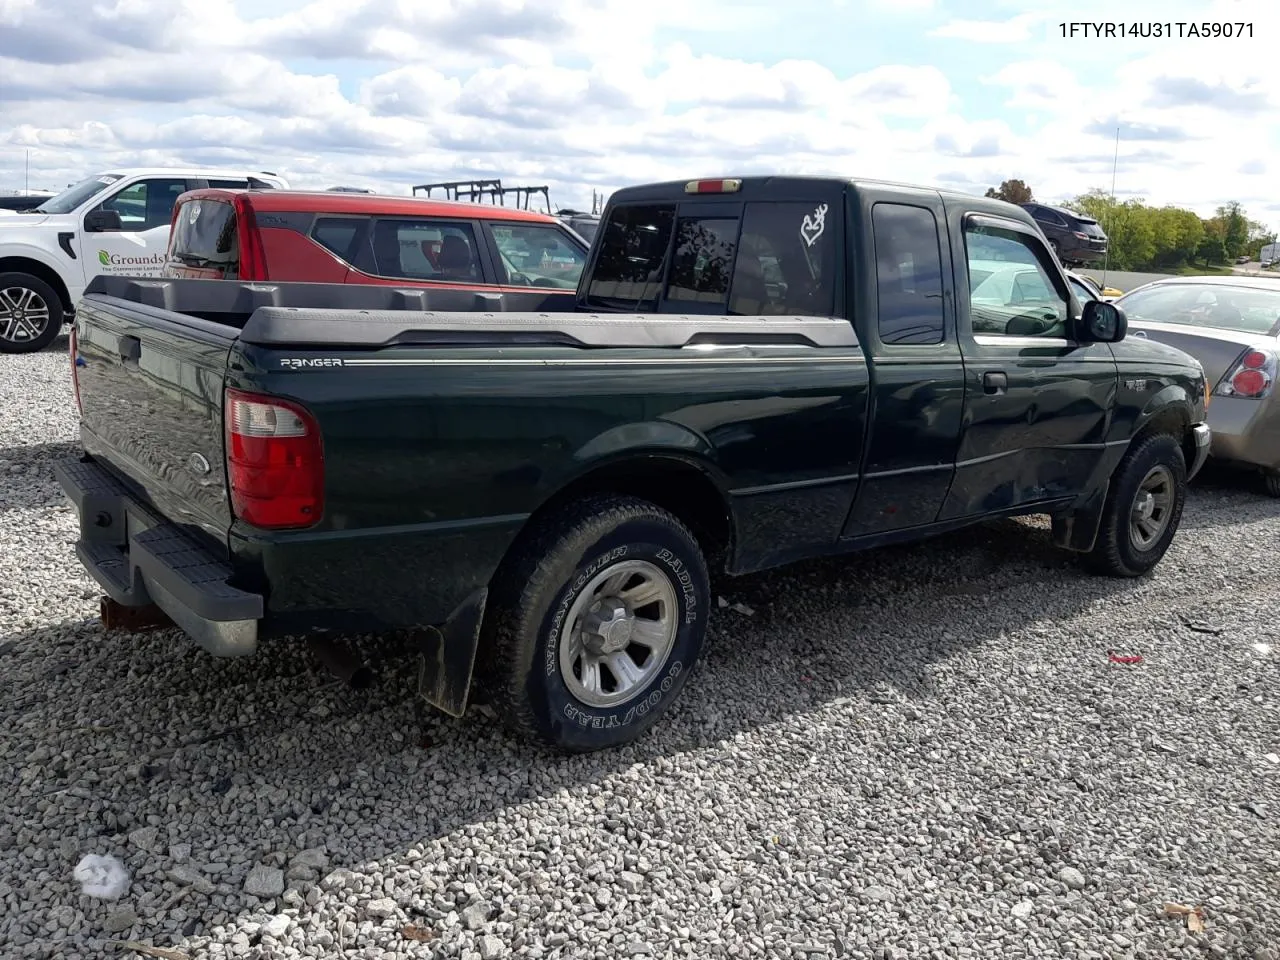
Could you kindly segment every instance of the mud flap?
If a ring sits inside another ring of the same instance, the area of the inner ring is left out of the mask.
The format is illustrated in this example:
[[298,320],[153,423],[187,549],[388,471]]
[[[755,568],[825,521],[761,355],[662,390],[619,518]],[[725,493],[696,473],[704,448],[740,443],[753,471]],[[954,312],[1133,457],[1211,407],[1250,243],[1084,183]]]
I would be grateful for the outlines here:
[[1052,540],[1055,545],[1075,552],[1088,553],[1094,548],[1104,512],[1110,484],[1108,479],[1087,499],[1070,510],[1052,517]]
[[470,594],[440,627],[429,627],[424,630],[421,641],[418,693],[429,704],[454,717],[461,717],[466,709],[487,599],[488,588],[484,587]]

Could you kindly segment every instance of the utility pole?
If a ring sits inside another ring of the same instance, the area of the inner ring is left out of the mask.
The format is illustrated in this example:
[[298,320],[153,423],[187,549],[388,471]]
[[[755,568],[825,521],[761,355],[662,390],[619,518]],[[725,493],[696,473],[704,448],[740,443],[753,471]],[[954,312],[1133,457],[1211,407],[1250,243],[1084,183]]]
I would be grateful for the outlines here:
[[[1121,126],[1117,125],[1113,161],[1113,174],[1111,188],[1111,220],[1114,224],[1116,177],[1118,162],[1118,152]],[[1108,224],[1108,238],[1107,251],[1104,258],[1104,268],[1102,286],[1106,286],[1112,242],[1110,224]]]
[[24,193],[29,194],[29,149],[25,150],[24,171]]

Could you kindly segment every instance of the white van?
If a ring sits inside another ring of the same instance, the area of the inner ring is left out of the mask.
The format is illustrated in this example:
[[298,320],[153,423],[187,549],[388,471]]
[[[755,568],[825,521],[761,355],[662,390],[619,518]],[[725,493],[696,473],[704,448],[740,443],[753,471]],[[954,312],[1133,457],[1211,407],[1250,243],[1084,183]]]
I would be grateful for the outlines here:
[[120,169],[90,176],[33,208],[0,218],[0,352],[15,353],[37,351],[56,338],[85,287],[97,274],[156,275],[163,265],[173,210],[178,196],[189,190],[208,187],[288,189],[287,181],[269,172],[199,168]]

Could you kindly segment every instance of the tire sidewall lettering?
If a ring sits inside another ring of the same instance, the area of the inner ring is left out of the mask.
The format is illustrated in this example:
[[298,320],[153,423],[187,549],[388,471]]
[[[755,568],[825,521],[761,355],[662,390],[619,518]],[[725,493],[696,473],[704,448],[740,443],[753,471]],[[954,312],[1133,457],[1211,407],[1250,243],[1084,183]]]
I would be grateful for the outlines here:
[[[648,532],[637,532],[624,543],[617,543],[615,536],[621,531],[614,531],[614,545],[592,555],[590,560],[575,570],[560,593],[548,619],[544,642],[543,667],[547,694],[553,702],[559,701],[557,712],[570,727],[583,731],[621,729],[644,721],[657,713],[665,700],[680,692],[686,672],[684,653],[691,638],[699,628],[707,602],[699,595],[698,578],[674,550],[652,541]],[[647,559],[665,567],[680,599],[676,640],[670,659],[661,673],[652,680],[640,697],[611,709],[592,708],[581,703],[569,693],[560,674],[559,646],[563,639],[569,609],[587,582],[606,567],[624,559]]]
[[589,580],[603,568],[627,556],[631,546],[624,544],[607,551],[579,570],[571,583],[562,592],[560,601],[556,608],[548,634],[544,662],[544,671],[549,678],[559,671],[558,652],[565,618],[576,597]]

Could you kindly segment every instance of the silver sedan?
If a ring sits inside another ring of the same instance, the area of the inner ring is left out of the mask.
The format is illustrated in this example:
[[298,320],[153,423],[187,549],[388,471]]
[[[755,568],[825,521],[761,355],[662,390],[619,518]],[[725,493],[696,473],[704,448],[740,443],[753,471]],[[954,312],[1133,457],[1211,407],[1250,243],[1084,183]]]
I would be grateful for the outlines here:
[[1269,494],[1280,498],[1280,408],[1275,389],[1280,351],[1280,279],[1245,276],[1170,277],[1135,288],[1115,301],[1127,314],[1129,335],[1151,338],[1177,348],[1196,358],[1204,368],[1211,391],[1208,421],[1212,434],[1211,457],[1261,471]]

